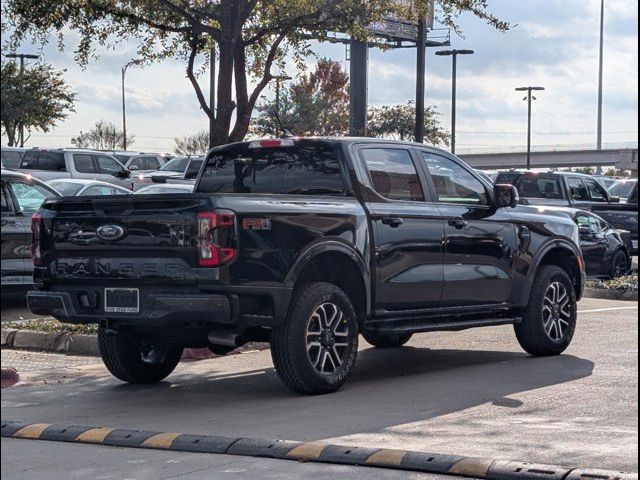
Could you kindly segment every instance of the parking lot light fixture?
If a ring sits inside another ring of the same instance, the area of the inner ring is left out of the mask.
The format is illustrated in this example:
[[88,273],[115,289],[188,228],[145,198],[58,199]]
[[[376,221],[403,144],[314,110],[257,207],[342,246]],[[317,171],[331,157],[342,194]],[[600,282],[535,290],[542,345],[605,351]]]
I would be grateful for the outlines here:
[[475,53],[474,50],[466,49],[453,49],[449,50],[444,50],[436,51],[435,54],[439,56],[452,56],[452,98],[451,129],[451,153],[455,154],[456,148],[456,108],[457,86],[457,55],[471,55]]
[[538,98],[532,95],[532,91],[542,91],[546,89],[544,87],[536,86],[529,86],[525,87],[519,87],[515,88],[515,91],[524,91],[528,94],[522,99],[528,102],[527,139],[527,170],[531,170],[531,128],[532,106],[532,101]]

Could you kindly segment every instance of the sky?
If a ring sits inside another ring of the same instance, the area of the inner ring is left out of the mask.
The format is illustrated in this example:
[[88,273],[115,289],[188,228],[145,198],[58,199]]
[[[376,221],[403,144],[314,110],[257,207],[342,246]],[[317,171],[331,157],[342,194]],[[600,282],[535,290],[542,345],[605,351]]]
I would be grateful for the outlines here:
[[[546,87],[533,104],[532,141],[535,149],[560,148],[574,146],[593,147],[596,141],[599,22],[600,0],[488,0],[491,13],[515,25],[509,32],[500,33],[471,14],[464,14],[458,19],[464,36],[452,35],[452,47],[475,49],[475,55],[458,57],[457,152],[522,150],[526,144],[526,103],[521,92],[514,92],[515,87],[533,85]],[[135,135],[134,149],[170,152],[174,147],[174,138],[207,128],[207,120],[185,75],[185,62],[172,60],[144,68],[130,67],[126,79],[128,133]],[[83,70],[73,60],[74,37],[69,35],[65,52],[57,51],[54,42],[43,50],[43,60],[65,71],[65,78],[78,96],[75,113],[48,133],[34,132],[28,146],[68,146],[70,138],[102,119],[122,125],[120,67],[135,55],[135,44],[122,43],[112,50],[98,50],[99,57]],[[606,0],[603,129],[604,146],[638,144],[638,3],[627,0]],[[414,49],[383,51],[370,49],[368,97],[371,105],[404,103],[415,98],[415,73],[416,53]],[[449,130],[451,102],[451,57],[436,57],[434,48],[427,52],[426,103],[441,111],[440,121]],[[318,55],[340,61],[348,72],[344,45],[315,44]],[[295,67],[290,63],[286,73],[296,76]],[[204,88],[208,82],[206,74],[200,78]],[[309,69],[317,60],[309,57]],[[264,95],[273,96],[270,89]]]

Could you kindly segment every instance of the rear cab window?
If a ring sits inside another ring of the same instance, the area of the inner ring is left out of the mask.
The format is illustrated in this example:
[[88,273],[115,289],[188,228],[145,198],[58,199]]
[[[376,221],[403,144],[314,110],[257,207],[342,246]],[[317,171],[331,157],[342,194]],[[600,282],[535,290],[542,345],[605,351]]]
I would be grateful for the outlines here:
[[64,153],[60,152],[42,151],[35,150],[37,151],[27,151],[24,155],[20,167],[22,169],[46,170],[51,171],[66,171]]
[[219,151],[212,152],[209,156],[199,182],[195,191],[201,193],[245,193],[306,195],[345,195],[346,191],[345,184],[337,152],[333,148],[319,143],[297,142],[290,146],[261,147],[258,141],[250,144],[242,144]]

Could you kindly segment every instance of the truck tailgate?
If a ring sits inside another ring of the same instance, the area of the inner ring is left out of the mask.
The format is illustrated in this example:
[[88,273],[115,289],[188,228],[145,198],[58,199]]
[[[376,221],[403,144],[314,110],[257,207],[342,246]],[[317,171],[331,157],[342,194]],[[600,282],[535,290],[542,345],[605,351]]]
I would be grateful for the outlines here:
[[68,279],[107,280],[114,279],[161,282],[180,281],[197,282],[198,266],[196,247],[196,217],[198,213],[212,207],[210,197],[205,195],[183,194],[129,196],[125,198],[103,197],[65,198],[46,202],[41,210],[42,226],[40,237],[41,247],[44,253],[41,263],[45,279],[57,282]]

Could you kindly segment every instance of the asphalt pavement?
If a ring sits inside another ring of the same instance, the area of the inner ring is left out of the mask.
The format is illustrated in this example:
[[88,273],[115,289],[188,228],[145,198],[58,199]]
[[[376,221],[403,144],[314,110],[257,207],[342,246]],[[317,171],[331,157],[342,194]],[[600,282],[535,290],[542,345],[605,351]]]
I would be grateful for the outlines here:
[[[338,393],[317,397],[302,397],[289,392],[275,376],[268,351],[254,352],[210,360],[181,364],[166,382],[151,386],[126,385],[110,377],[96,359],[2,350],[2,366],[17,366],[25,381],[22,385],[2,391],[2,419],[32,422],[63,423],[227,436],[328,442],[345,445],[407,449],[419,451],[629,471],[638,471],[638,303],[587,299],[580,303],[579,325],[574,342],[564,356],[532,359],[521,351],[510,327],[494,327],[455,333],[446,332],[415,335],[407,347],[387,351],[370,348],[363,339],[354,375]],[[286,478],[373,478],[371,469],[222,456],[136,450],[9,439],[2,439],[2,471],[9,478],[167,478],[180,475],[191,478],[244,478],[270,476]],[[404,473],[377,469],[375,478],[407,478]]]

